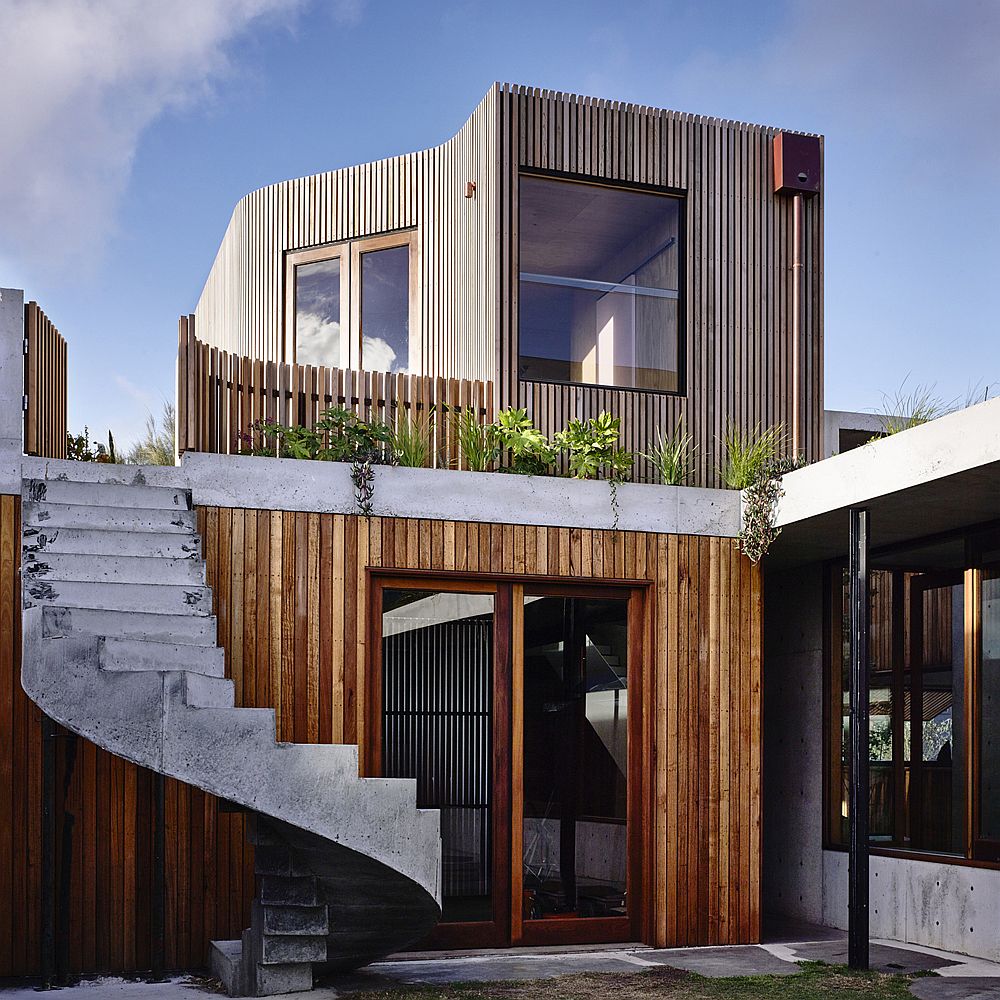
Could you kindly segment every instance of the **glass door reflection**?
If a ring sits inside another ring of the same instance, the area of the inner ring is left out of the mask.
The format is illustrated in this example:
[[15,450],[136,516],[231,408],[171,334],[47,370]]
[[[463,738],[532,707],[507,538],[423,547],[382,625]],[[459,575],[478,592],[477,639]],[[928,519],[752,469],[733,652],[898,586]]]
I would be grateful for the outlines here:
[[525,921],[627,916],[628,822],[628,600],[544,595],[523,598],[523,671],[521,716],[523,727],[523,814],[521,860],[521,919]]

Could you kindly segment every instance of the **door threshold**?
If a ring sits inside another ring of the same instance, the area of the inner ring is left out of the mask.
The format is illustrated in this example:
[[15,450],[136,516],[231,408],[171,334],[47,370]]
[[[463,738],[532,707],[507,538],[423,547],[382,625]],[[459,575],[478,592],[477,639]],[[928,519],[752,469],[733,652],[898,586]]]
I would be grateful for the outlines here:
[[631,952],[651,950],[651,946],[640,942],[619,942],[600,944],[577,944],[538,946],[516,946],[501,948],[438,950],[434,951],[414,951],[391,954],[377,963],[417,961],[436,961],[450,959],[471,959],[523,955],[555,955],[577,953],[618,952]]

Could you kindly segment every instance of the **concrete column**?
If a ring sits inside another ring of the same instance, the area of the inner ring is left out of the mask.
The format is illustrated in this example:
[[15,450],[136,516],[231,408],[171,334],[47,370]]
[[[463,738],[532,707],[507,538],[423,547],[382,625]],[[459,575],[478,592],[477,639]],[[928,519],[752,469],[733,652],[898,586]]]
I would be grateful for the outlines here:
[[24,365],[23,348],[24,326],[24,295],[21,289],[0,288],[0,494],[21,494],[21,460],[23,453],[23,421]]

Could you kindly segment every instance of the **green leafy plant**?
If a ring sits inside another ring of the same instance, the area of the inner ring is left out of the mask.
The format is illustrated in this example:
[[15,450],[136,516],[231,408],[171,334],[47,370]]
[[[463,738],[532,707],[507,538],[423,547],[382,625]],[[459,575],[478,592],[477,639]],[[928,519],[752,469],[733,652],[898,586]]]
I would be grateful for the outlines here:
[[66,453],[69,460],[100,463],[105,464],[118,464],[120,460],[116,448],[112,432],[108,430],[108,442],[107,446],[99,442],[91,442],[89,435],[89,428],[85,426],[83,433],[79,435],[67,434],[67,446]]
[[571,419],[564,430],[558,432],[553,439],[556,447],[567,452],[569,472],[573,478],[584,479],[604,478],[622,482],[631,469],[633,456],[627,449],[619,447],[620,419],[603,410],[597,417],[585,420]]
[[473,472],[486,472],[493,468],[495,461],[495,449],[491,439],[490,426],[481,422],[472,407],[452,413],[453,433],[458,446],[458,464]]
[[676,486],[683,485],[690,472],[693,459],[693,436],[684,430],[684,420],[683,415],[673,430],[668,435],[658,429],[655,443],[652,449],[642,456],[651,464],[662,484]]
[[397,464],[404,467],[424,468],[428,466],[431,453],[430,433],[431,429],[430,422],[426,416],[418,416],[413,411],[401,410],[397,414],[395,425],[391,433],[391,448]]
[[512,407],[498,412],[496,421],[487,428],[488,439],[496,456],[506,462],[501,471],[526,475],[547,475],[556,461],[556,449],[533,424],[525,409]]
[[609,482],[610,499],[613,515],[613,528],[617,530],[620,514],[618,499],[618,485],[626,480],[632,467],[633,457],[632,453],[619,446],[620,428],[620,418],[614,417],[605,410],[596,417],[585,420],[571,419],[566,428],[555,435],[554,444],[567,453],[569,471],[572,477],[582,479],[604,478]]
[[724,465],[718,470],[725,487],[733,489],[744,489],[751,485],[771,463],[776,461],[785,444],[785,435],[781,423],[764,428],[759,424],[751,429],[745,430],[729,422],[723,441],[725,453]]

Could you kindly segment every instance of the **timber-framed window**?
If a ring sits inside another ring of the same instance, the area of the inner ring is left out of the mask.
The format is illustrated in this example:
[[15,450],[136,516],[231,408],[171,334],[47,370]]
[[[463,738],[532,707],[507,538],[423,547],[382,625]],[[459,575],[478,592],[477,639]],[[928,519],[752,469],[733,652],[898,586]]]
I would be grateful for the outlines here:
[[[872,849],[983,862],[1000,862],[1000,652],[1000,530],[994,528],[944,537],[873,554],[870,582],[869,680],[870,842]],[[829,847],[847,846],[848,746],[848,627],[846,570],[841,562],[829,566],[826,593],[825,839]]]
[[519,183],[519,377],[524,380],[584,384],[675,393],[682,391],[683,342],[681,288],[682,198],[662,192],[522,173]]
[[285,334],[284,357],[290,363],[393,373],[417,373],[421,370],[419,284],[419,243],[416,232],[411,230],[287,253],[285,259]]

